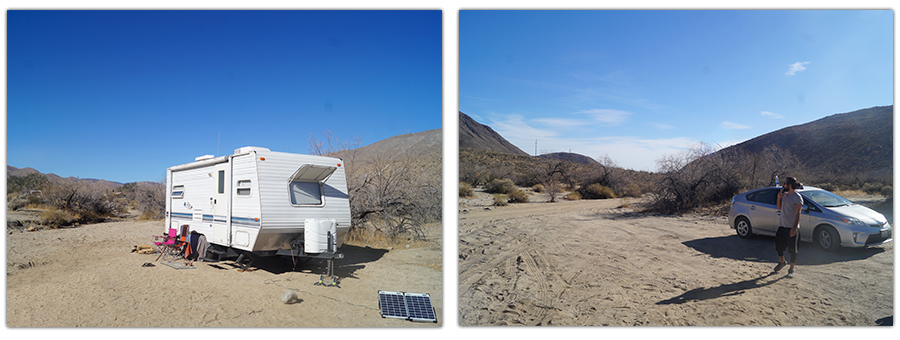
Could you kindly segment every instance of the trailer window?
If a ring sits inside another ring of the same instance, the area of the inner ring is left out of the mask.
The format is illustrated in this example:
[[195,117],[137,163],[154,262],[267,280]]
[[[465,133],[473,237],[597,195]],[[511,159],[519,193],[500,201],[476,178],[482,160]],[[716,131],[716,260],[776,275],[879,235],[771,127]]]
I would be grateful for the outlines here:
[[174,198],[183,198],[184,194],[184,185],[176,185],[175,187],[174,185],[171,193],[171,197]]
[[218,170],[218,193],[220,194],[224,194],[225,180],[225,172],[224,170],[220,170],[219,172]]
[[237,195],[242,196],[248,196],[251,194],[251,190],[250,186],[251,182],[250,180],[239,180],[237,183],[237,192],[236,190]]
[[292,181],[289,186],[290,192],[290,198],[292,205],[321,205],[322,201],[321,186],[319,182],[296,181]]

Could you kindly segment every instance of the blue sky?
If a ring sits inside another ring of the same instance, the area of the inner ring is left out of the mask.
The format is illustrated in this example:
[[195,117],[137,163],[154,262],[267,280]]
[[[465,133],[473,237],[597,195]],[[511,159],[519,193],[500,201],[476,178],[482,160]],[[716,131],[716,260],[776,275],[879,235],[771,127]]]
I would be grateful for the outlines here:
[[197,156],[209,154],[228,155],[241,146],[262,146],[277,151],[308,153],[310,135],[331,131],[335,137],[346,142],[359,138],[364,146],[400,134],[442,128],[442,14],[440,10],[422,11],[12,11],[7,11],[7,165],[34,168],[45,173],[123,182],[164,180],[166,167],[191,162]]
[[489,126],[528,154],[546,152],[574,152],[597,158],[608,155],[618,166],[639,170],[657,171],[656,161],[665,155],[678,153],[699,142],[726,147],[781,128],[810,122],[833,114],[893,104],[893,12],[829,10],[647,11],[461,11],[459,23],[459,110]]

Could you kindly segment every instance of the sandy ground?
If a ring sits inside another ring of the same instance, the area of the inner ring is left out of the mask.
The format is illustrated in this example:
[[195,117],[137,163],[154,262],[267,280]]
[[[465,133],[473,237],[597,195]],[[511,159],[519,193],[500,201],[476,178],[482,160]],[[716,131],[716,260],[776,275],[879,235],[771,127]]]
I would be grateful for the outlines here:
[[531,203],[492,208],[490,196],[478,191],[475,199],[460,199],[459,222],[459,322],[461,326],[486,325],[583,325],[606,326],[649,325],[658,326],[689,325],[712,326],[726,325],[797,326],[893,324],[893,243],[862,249],[845,249],[832,253],[825,252],[808,243],[801,244],[795,278],[787,278],[787,268],[774,275],[771,270],[778,261],[771,237],[739,238],[724,217],[694,216],[656,216],[633,212],[641,201],[618,199],[546,203],[548,195],[531,196]]
[[[131,253],[132,245],[150,244],[151,238],[162,230],[163,222],[118,221],[56,230],[46,229],[30,232],[22,228],[7,228],[6,327],[438,327],[442,326],[443,304],[440,240],[390,250],[347,245],[341,248],[346,257],[334,264],[340,288],[315,286],[324,270],[315,260],[298,266],[295,272],[289,258],[254,262],[250,271],[239,271],[234,262],[194,263],[194,269],[175,269],[155,260],[157,255]],[[380,317],[378,290],[430,294],[439,323],[426,323]],[[298,303],[286,304],[280,299],[287,290],[294,290],[299,298]],[[440,236],[440,230],[431,230],[428,234]],[[154,263],[154,267],[141,267],[146,262]]]

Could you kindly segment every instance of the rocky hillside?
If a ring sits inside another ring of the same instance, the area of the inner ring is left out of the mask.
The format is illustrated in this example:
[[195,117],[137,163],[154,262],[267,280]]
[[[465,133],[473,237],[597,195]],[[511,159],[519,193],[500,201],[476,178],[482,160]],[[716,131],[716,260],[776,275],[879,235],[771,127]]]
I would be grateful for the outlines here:
[[488,151],[492,151],[523,156],[528,156],[530,155],[509,142],[498,133],[486,125],[480,124],[470,117],[459,111],[459,148],[469,148]]
[[587,156],[575,153],[563,152],[558,152],[556,153],[551,153],[540,155],[539,154],[538,158],[566,161],[574,163],[585,164],[591,165],[599,163],[595,160]]
[[810,169],[826,172],[853,173],[891,173],[893,168],[893,105],[864,109],[847,113],[836,114],[808,123],[784,128],[752,139],[725,149],[735,148],[750,153],[760,152],[766,148],[772,146],[788,151],[796,157],[800,164]]
[[399,135],[388,138],[354,150],[367,155],[379,155],[379,157],[389,160],[395,160],[402,157],[416,158],[425,157],[440,156],[442,152],[442,129],[434,129],[421,132]]
[[73,177],[65,178],[52,173],[45,174],[40,172],[41,171],[28,167],[23,168],[22,169],[7,165],[7,178],[14,177],[25,177],[31,174],[39,174],[44,176],[49,181],[58,183],[65,181],[84,181],[98,184],[105,188],[114,189],[122,186],[124,184],[120,183],[97,179],[85,179]]

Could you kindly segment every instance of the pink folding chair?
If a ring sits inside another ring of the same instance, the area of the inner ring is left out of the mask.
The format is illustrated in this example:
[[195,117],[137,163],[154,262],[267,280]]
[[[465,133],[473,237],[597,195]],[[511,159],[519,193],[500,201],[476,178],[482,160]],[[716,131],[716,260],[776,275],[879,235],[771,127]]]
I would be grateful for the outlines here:
[[161,258],[164,260],[171,257],[173,260],[177,258],[175,254],[176,246],[178,244],[177,235],[177,230],[174,228],[170,228],[168,234],[161,236],[153,236],[156,238],[162,240],[153,242],[157,248],[160,254],[155,261],[157,261]]

